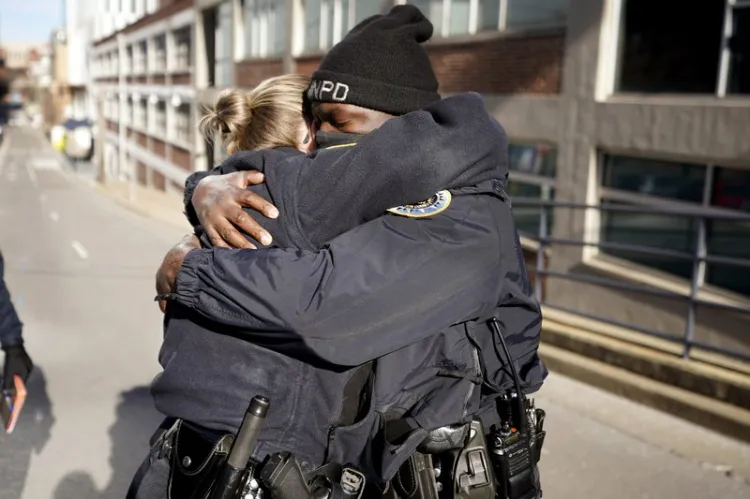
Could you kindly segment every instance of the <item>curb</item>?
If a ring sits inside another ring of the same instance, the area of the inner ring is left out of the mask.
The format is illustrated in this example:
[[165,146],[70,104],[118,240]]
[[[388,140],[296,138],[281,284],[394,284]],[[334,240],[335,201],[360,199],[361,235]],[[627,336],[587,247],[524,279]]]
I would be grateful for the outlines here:
[[540,348],[540,355],[550,370],[605,390],[708,428],[730,437],[750,443],[750,411],[730,404],[642,376],[629,371],[543,342]]
[[696,359],[686,360],[672,353],[637,344],[638,337],[629,342],[626,338],[617,339],[579,326],[575,327],[552,320],[547,319],[543,325],[543,343],[620,368],[648,379],[678,388],[746,410],[750,410],[750,375],[704,363]]

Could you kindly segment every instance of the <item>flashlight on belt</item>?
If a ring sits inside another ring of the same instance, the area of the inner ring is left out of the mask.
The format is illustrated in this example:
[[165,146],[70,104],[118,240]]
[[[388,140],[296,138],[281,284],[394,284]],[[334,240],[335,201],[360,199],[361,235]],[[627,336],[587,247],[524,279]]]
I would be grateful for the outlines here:
[[240,487],[250,458],[258,438],[270,404],[267,398],[260,396],[254,396],[246,412],[239,430],[234,440],[227,460],[222,473],[214,488],[211,499],[234,499]]

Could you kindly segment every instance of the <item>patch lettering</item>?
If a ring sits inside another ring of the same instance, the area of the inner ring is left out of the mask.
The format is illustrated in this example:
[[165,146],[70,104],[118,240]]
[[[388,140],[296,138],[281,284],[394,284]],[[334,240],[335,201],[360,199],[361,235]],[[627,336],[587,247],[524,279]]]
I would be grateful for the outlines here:
[[329,98],[334,101],[341,102],[345,102],[350,89],[349,86],[343,83],[337,83],[327,80],[313,80],[307,92],[308,98],[314,101],[320,101]]
[[440,213],[449,207],[452,197],[450,191],[444,190],[436,193],[436,195],[425,201],[420,203],[410,205],[406,205],[393,208],[386,210],[390,213],[411,218],[426,218]]

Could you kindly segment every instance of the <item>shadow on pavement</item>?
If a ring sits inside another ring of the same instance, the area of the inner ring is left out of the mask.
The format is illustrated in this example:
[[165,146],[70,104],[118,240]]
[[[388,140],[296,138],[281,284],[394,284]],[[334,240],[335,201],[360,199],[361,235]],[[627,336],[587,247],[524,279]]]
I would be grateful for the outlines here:
[[20,418],[12,434],[6,435],[4,430],[0,430],[0,499],[19,499],[22,495],[31,462],[32,456],[40,454],[51,436],[51,429],[54,424],[51,401],[48,396],[46,381],[43,370],[37,365],[26,383],[28,395]]
[[117,499],[124,498],[130,483],[138,467],[147,455],[149,439],[163,418],[154,408],[149,388],[144,386],[135,388],[121,393],[115,421],[108,431],[111,443],[109,462],[112,473],[111,479],[104,490],[99,491],[91,474],[80,471],[70,473],[60,481],[52,498],[56,499]]

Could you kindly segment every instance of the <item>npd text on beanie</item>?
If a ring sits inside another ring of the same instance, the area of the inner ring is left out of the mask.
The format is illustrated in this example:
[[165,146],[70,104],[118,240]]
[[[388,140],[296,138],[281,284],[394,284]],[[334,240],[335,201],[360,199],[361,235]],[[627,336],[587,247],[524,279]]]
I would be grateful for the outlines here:
[[307,92],[307,99],[312,102],[329,102],[350,104],[399,116],[419,109],[439,100],[438,83],[426,51],[421,44],[431,38],[434,29],[432,24],[416,6],[406,4],[393,7],[388,14],[373,16],[364,20],[356,26],[337,44],[324,57],[317,71],[313,72],[311,84]]

